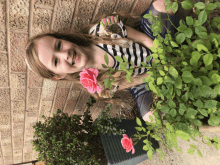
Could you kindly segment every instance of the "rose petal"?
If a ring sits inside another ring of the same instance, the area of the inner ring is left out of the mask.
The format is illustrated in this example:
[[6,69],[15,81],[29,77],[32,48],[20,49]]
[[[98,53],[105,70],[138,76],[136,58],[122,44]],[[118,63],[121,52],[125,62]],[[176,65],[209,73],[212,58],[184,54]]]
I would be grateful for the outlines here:
[[132,148],[132,154],[136,153],[135,152],[135,150],[133,146]]
[[96,78],[98,75],[98,70],[93,68],[89,68],[88,70],[92,72],[95,76]]

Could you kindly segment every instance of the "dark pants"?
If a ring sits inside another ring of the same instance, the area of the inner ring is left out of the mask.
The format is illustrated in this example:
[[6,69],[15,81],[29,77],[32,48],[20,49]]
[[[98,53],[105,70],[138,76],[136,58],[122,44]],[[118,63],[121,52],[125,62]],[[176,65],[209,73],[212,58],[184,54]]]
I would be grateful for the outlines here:
[[[160,34],[162,38],[165,38],[166,33],[167,33],[166,29],[167,28],[171,31],[171,34],[174,38],[175,30],[171,23],[167,20],[164,20],[168,18],[168,14],[159,12],[155,9],[154,8],[152,4],[151,4],[149,8],[143,13],[141,14],[142,18],[139,24],[135,29],[146,34],[152,39],[154,40],[155,38],[153,35],[153,33],[150,28],[150,26],[152,23],[150,20],[143,18],[144,15],[149,13],[149,11],[152,11],[152,14],[156,16],[157,15],[161,14],[161,17],[163,24],[167,27],[165,28],[164,26],[161,30],[161,34]],[[141,84],[141,85],[136,86],[133,88],[128,89],[134,98],[138,107],[140,113],[142,117],[147,113],[150,111],[149,106],[152,102],[153,101],[152,92],[147,90],[145,87],[145,84]],[[179,26],[179,19],[177,16],[169,15],[169,17],[173,24],[177,27]]]

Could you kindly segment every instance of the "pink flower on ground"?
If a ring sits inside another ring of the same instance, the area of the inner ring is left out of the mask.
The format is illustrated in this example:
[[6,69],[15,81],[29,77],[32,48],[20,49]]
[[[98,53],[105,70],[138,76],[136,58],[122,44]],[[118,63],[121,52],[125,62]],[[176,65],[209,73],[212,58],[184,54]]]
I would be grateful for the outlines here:
[[84,88],[85,88],[91,93],[93,93],[97,91],[97,92],[101,92],[101,88],[99,87],[97,83],[97,79],[96,79],[98,75],[98,71],[97,69],[89,68],[90,69],[83,68],[82,72],[78,75],[80,75],[80,81]]
[[136,153],[135,152],[135,150],[133,144],[132,139],[130,138],[125,134],[123,134],[123,138],[121,139],[121,143],[123,148],[126,149],[126,152],[130,152],[132,149],[132,154]]

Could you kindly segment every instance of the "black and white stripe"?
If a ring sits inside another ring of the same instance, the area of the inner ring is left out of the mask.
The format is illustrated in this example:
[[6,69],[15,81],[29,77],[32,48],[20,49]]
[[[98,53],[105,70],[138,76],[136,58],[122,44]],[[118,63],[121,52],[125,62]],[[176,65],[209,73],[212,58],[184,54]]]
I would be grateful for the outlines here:
[[[146,64],[146,57],[150,55],[151,55],[151,51],[147,48],[140,44],[133,42],[131,42],[129,48],[124,48],[117,45],[112,45],[100,44],[96,45],[98,46],[104,50],[114,58],[114,56],[120,56],[122,59],[124,55],[128,62],[127,67],[127,69],[129,69],[131,65],[130,63],[132,60],[133,64],[133,67],[138,67],[142,66],[141,63],[141,62],[145,62]],[[103,33],[104,27],[99,25],[101,24],[100,23],[95,25],[90,29],[90,34],[96,35],[100,36],[100,29],[102,34]],[[127,32],[125,27],[121,20],[119,18],[119,22],[117,24],[121,27],[123,38],[127,38]],[[141,74],[147,71],[147,69],[145,68],[138,68],[134,70],[133,75],[134,76]],[[113,68],[117,70],[120,69],[120,63],[119,63],[114,59],[115,62]],[[151,60],[148,64],[150,67],[151,65],[152,58],[151,56]]]

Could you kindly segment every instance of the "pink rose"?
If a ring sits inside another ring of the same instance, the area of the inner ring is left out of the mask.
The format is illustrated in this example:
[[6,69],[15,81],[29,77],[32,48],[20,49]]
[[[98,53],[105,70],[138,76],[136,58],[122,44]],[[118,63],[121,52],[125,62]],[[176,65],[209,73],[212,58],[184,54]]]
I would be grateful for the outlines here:
[[93,93],[97,91],[97,92],[101,92],[101,88],[99,87],[97,83],[97,79],[96,79],[98,75],[98,70],[96,69],[91,68],[87,69],[83,68],[82,72],[78,75],[80,75],[80,81],[84,88],[88,88],[86,89],[91,93]]
[[130,138],[125,134],[123,134],[123,138],[121,139],[121,143],[123,148],[126,149],[126,152],[130,152],[132,149],[132,154],[136,153],[135,152],[135,150],[133,144],[132,139]]

